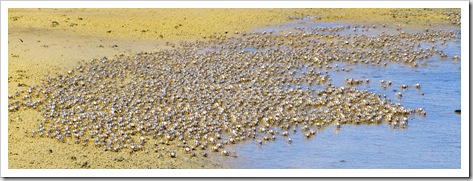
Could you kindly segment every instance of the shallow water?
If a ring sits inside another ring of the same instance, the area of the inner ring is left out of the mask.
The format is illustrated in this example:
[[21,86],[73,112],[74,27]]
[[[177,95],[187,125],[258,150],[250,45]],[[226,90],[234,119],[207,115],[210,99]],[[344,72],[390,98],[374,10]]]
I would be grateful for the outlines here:
[[[459,114],[455,114],[454,110],[461,108],[461,63],[452,59],[453,55],[460,55],[459,43],[449,42],[445,47],[438,47],[450,56],[446,59],[442,59],[436,56],[422,63],[416,68],[407,65],[391,63],[385,66],[355,65],[345,66],[339,62],[334,63],[340,67],[350,68],[350,72],[337,72],[333,70],[327,71],[334,86],[347,86],[343,83],[345,78],[370,79],[370,83],[356,86],[358,90],[367,90],[380,94],[384,94],[394,103],[400,103],[409,109],[424,108],[428,114],[424,117],[414,116],[410,118],[409,125],[405,130],[393,129],[388,125],[384,123],[377,125],[357,125],[345,124],[339,131],[332,126],[318,132],[316,136],[309,140],[305,139],[298,128],[296,133],[291,133],[289,137],[293,140],[292,144],[287,143],[287,138],[277,137],[275,141],[268,141],[261,145],[251,141],[235,146],[227,146],[227,150],[236,151],[237,158],[225,158],[221,161],[233,168],[329,168],[333,169],[344,168],[356,168],[367,169],[371,168],[386,169],[394,168],[401,169],[411,168],[424,169],[453,169],[460,168],[461,162],[460,156],[461,150],[461,119]],[[334,23],[310,23],[305,19],[292,24],[257,30],[264,31],[278,32],[278,29],[301,27],[301,23],[307,27],[327,26],[331,27],[341,25]],[[393,81],[392,86],[385,89],[380,88],[380,80]],[[420,83],[422,87],[419,91],[413,88],[415,83]],[[400,84],[410,85],[409,89],[401,90]],[[403,97],[399,100],[395,94],[402,91]],[[340,31],[344,34],[351,32]],[[315,89],[320,87],[311,87]]]

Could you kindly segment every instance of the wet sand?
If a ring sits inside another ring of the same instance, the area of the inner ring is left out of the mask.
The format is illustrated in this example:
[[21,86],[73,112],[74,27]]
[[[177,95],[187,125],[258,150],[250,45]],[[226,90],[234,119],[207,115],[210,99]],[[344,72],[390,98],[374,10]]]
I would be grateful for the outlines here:
[[[9,19],[8,52],[9,56],[8,69],[8,91],[11,95],[17,90],[24,90],[28,87],[39,83],[41,79],[59,73],[63,74],[76,66],[79,61],[93,58],[110,57],[116,54],[126,54],[142,51],[153,51],[169,48],[165,42],[176,42],[182,40],[201,40],[213,37],[238,36],[235,32],[251,31],[252,29],[289,21],[292,19],[313,16],[319,21],[339,21],[353,23],[366,24],[383,22],[401,26],[427,27],[451,24],[441,9],[432,10],[416,9],[407,10],[379,9],[292,9],[139,9],[9,9]],[[25,136],[25,130],[34,130],[36,119],[41,119],[41,112],[32,110],[9,113],[8,144],[9,168],[173,168],[227,168],[215,159],[185,156],[174,159],[154,157],[141,152],[131,155],[127,152],[106,152],[91,146],[84,147],[75,144],[61,143],[54,139],[33,138]]]

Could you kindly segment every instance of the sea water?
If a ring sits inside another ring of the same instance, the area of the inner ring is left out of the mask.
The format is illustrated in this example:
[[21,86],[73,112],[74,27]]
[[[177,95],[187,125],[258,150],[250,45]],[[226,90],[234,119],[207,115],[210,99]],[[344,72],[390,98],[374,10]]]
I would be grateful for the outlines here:
[[[338,129],[333,126],[327,127],[311,139],[305,139],[299,128],[297,133],[289,135],[293,141],[290,145],[285,138],[277,136],[275,141],[267,142],[261,145],[251,140],[241,144],[226,146],[227,150],[234,151],[238,158],[216,156],[232,168],[254,168],[261,169],[284,168],[295,169],[304,168],[315,169],[319,168],[330,169],[343,169],[350,168],[369,169],[373,168],[380,169],[459,169],[461,164],[461,117],[453,111],[461,108],[461,62],[453,59],[453,55],[460,55],[460,41],[456,42],[451,41],[444,46],[439,45],[438,49],[442,50],[450,56],[446,58],[434,56],[428,60],[422,62],[417,68],[399,63],[390,62],[387,66],[375,66],[362,64],[354,65],[345,65],[340,62],[333,62],[340,67],[349,68],[349,72],[328,71],[330,77],[334,86],[346,86],[343,81],[347,78],[353,78],[362,80],[369,79],[370,83],[355,87],[360,90],[367,90],[388,97],[392,103],[400,103],[408,109],[424,108],[428,114],[424,117],[412,116],[406,129],[393,129],[388,124],[370,125],[357,125],[347,124]],[[346,23],[320,23],[306,19],[297,22],[278,25],[273,27],[266,27],[256,30],[276,33],[296,28],[300,30],[305,28],[309,30],[315,27],[329,27],[346,26]],[[337,32],[344,35],[352,33],[369,36],[374,36],[387,30],[379,28],[371,31],[353,31],[349,29]],[[380,88],[380,80],[393,81],[392,85],[387,88]],[[408,89],[404,90],[400,89],[401,84],[410,85]],[[418,90],[412,86],[418,82],[422,87]],[[451,27],[460,36],[460,28]],[[400,91],[403,95],[400,100],[396,95]],[[396,32],[392,28],[389,32]],[[319,87],[311,87],[315,90]]]

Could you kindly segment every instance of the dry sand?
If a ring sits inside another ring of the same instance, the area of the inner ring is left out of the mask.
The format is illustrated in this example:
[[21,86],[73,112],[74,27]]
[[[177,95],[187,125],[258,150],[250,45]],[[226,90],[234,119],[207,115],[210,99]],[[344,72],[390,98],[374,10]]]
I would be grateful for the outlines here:
[[[8,25],[8,91],[11,95],[17,90],[24,90],[28,87],[39,83],[42,78],[65,72],[75,67],[79,61],[93,58],[110,57],[116,54],[126,54],[142,51],[152,51],[169,48],[164,46],[166,41],[175,42],[181,40],[202,40],[211,36],[234,36],[235,31],[241,32],[288,21],[295,17],[315,16],[316,21],[338,21],[361,24],[386,23],[402,26],[429,27],[451,24],[444,12],[453,10],[443,9],[404,9],[400,10],[390,9],[10,9],[8,13],[9,18]],[[131,155],[126,152],[106,152],[92,146],[85,147],[70,143],[60,143],[53,139],[27,137],[32,129],[36,128],[36,120],[41,118],[40,111],[26,110],[8,114],[8,165],[9,169],[32,168],[226,168],[217,157],[206,158],[198,157],[191,157],[182,153],[177,159],[161,158],[141,152]]]

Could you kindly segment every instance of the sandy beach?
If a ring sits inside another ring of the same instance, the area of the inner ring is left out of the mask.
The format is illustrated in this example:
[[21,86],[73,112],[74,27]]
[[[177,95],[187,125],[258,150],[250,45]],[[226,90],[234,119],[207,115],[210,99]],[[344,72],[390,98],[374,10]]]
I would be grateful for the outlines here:
[[[16,91],[26,90],[31,86],[37,85],[46,77],[64,73],[75,68],[82,61],[87,61],[93,58],[110,57],[122,54],[130,55],[137,52],[149,52],[172,48],[165,45],[169,42],[204,40],[236,36],[254,29],[290,21],[294,19],[310,17],[322,22],[338,21],[354,24],[391,24],[401,27],[423,27],[451,25],[451,20],[444,12],[451,11],[444,9],[309,9],[10,9],[8,15],[8,93],[13,95]],[[37,120],[42,119],[40,110],[29,109],[16,112],[9,112],[8,120],[8,168],[13,169],[61,168],[79,169],[84,168],[138,168],[142,169],[161,168],[229,168],[217,159],[189,156],[181,152],[177,155],[184,155],[174,159],[165,159],[151,156],[144,152],[138,152],[131,155],[127,152],[105,152],[92,146],[84,147],[80,144],[60,143],[55,139],[31,138],[29,130],[35,129]]]

